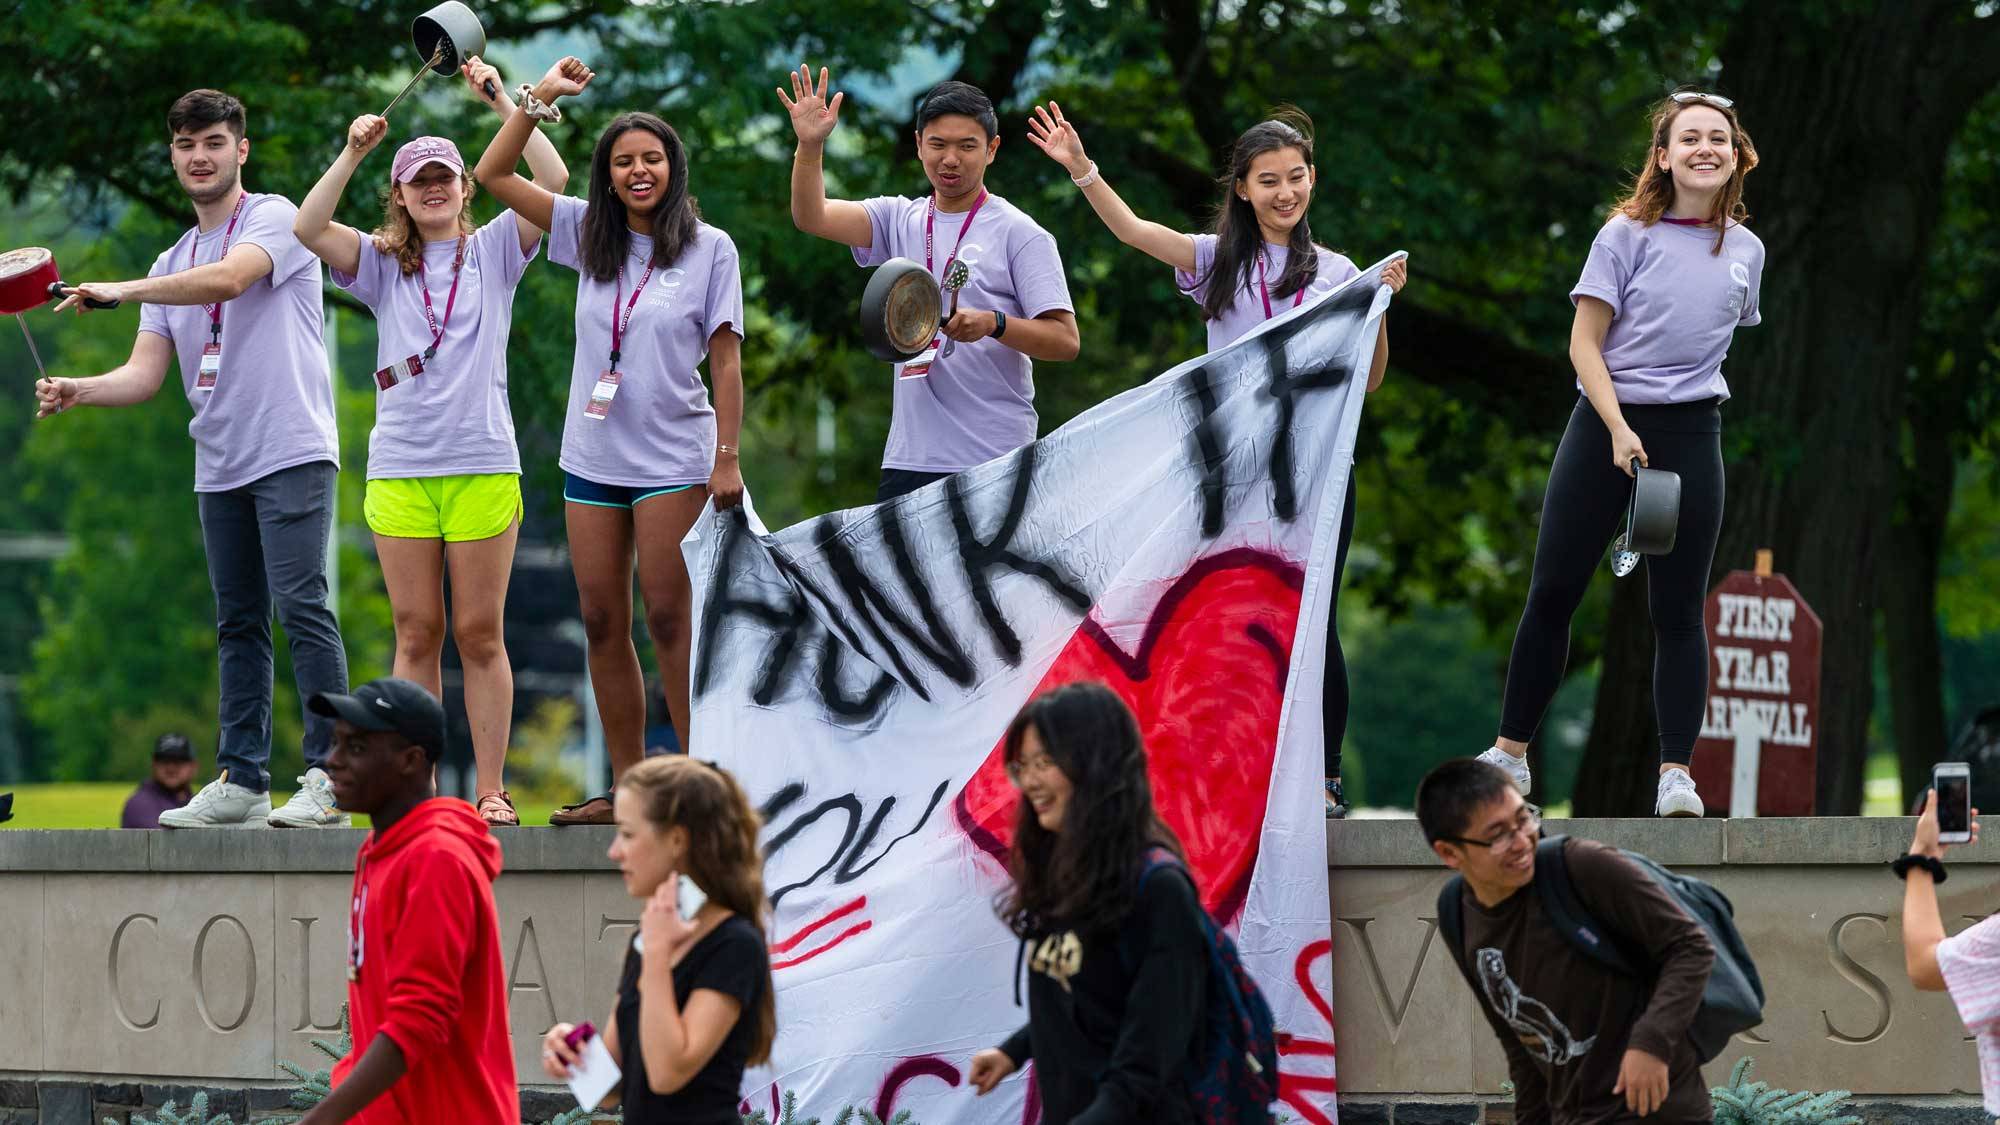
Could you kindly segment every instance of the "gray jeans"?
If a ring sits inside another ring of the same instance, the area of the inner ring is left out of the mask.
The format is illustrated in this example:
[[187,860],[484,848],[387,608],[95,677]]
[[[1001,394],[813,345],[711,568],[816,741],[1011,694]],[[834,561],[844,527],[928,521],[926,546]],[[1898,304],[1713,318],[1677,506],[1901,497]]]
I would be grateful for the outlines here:
[[[300,703],[319,691],[346,692],[346,662],[338,625],[328,605],[326,554],[331,531],[336,465],[318,461],[281,470],[230,491],[198,493],[198,508],[216,603],[220,677],[218,765],[233,783],[258,791],[268,791],[274,658],[270,623],[274,609],[287,634]],[[308,768],[322,764],[330,749],[333,720],[305,712],[303,750]]]

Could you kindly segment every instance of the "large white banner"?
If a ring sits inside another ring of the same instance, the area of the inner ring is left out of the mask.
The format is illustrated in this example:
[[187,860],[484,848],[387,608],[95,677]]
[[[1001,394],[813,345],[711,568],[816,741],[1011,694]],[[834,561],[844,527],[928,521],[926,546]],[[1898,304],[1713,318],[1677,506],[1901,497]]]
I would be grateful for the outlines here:
[[976,1102],[964,1079],[969,1058],[1027,1021],[1014,999],[1015,940],[993,915],[1016,799],[1001,770],[1000,739],[1017,710],[1043,687],[1088,678],[1114,686],[1140,717],[1160,811],[1187,846],[1205,906],[1231,927],[1279,1022],[1283,1113],[1323,1125],[1335,1119],[1329,909],[1322,790],[1321,676],[1335,542],[1377,325],[1390,297],[1378,278],[1387,261],[1221,351],[1185,362],[1013,454],[886,504],[832,513],[770,535],[749,508],[704,516],[684,544],[695,588],[694,722],[700,745],[738,775],[764,813],[779,1032],[773,1065],[746,1077],[745,1108],[772,1111],[787,1091],[825,1120],[850,1103],[887,1117],[908,1108],[919,1123],[1034,1123],[1040,1114],[1024,1074]]

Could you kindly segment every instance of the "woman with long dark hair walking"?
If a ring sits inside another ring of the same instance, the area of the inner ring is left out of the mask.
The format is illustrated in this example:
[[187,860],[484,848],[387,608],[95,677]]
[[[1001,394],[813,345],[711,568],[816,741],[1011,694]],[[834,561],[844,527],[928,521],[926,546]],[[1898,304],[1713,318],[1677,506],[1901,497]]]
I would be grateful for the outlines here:
[[[1152,1125],[1179,1125],[1196,1119],[1184,1072],[1199,1050],[1209,959],[1202,907],[1179,840],[1155,811],[1138,722],[1120,698],[1102,684],[1071,684],[1038,696],[1016,717],[1005,738],[1005,771],[1021,793],[1008,864],[1013,882],[996,909],[1021,942],[1027,975],[1028,1023],[999,1046],[977,1053],[968,1078],[982,1096],[1032,1059],[1044,1123],[1148,1121]],[[1170,860],[1142,879],[1150,860],[1164,852]]]

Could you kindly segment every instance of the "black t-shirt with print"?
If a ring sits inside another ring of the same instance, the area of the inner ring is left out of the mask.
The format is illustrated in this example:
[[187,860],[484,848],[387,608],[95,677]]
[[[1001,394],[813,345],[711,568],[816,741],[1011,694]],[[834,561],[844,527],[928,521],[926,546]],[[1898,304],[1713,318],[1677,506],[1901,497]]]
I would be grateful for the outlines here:
[[1150,1125],[1180,1125],[1196,1121],[1183,1072],[1199,1047],[1208,971],[1208,948],[1195,887],[1183,868],[1161,867],[1146,879],[1133,910],[1114,930],[1090,936],[1069,932],[1031,937],[1026,943],[1029,1022],[1000,1046],[1019,1068],[1031,1057],[1045,1125],[1099,1125],[1143,1120]]
[[616,1018],[623,1076],[622,1109],[627,1125],[739,1125],[740,1087],[755,1030],[755,1007],[770,984],[769,951],[754,924],[734,914],[694,943],[672,970],[676,1004],[684,1011],[694,990],[709,989],[738,1000],[743,1013],[708,1063],[681,1090],[665,1095],[653,1093],[648,1082],[640,1040],[640,976],[643,956],[634,948],[628,948],[618,989]]

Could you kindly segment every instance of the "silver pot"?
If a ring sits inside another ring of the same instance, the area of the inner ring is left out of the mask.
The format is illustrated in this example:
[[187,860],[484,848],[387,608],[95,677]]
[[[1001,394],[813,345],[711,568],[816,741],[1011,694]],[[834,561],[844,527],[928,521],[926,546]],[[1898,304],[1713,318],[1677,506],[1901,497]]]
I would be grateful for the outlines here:
[[431,67],[435,72],[447,76],[457,72],[468,56],[483,55],[486,49],[486,35],[480,20],[472,10],[458,0],[446,0],[416,18],[411,25],[411,36],[421,58],[428,60],[438,53],[438,61]]

